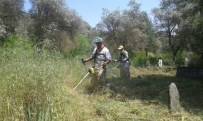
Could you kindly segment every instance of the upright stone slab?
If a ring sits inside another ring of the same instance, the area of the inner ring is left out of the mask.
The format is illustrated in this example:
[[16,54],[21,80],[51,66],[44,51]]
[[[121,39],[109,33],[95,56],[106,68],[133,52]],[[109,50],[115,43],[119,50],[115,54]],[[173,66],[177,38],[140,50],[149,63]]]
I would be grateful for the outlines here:
[[179,103],[179,92],[176,85],[174,84],[176,83],[171,83],[169,86],[169,101],[170,105],[169,103],[170,106],[169,106],[171,113],[175,113],[175,112],[179,111],[180,108]]
[[163,66],[162,61],[162,59],[159,59],[158,63],[159,67],[162,67]]

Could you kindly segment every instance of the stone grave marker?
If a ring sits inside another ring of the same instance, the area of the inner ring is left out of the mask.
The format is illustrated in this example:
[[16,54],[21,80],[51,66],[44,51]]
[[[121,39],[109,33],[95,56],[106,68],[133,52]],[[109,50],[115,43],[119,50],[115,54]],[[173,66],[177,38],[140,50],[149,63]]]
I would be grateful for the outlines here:
[[158,64],[159,67],[162,67],[163,66],[162,61],[163,63],[162,59],[159,59]]
[[179,111],[180,107],[179,102],[179,92],[176,85],[174,84],[176,83],[171,83],[169,86],[169,104],[170,102],[169,106],[171,113],[175,113]]

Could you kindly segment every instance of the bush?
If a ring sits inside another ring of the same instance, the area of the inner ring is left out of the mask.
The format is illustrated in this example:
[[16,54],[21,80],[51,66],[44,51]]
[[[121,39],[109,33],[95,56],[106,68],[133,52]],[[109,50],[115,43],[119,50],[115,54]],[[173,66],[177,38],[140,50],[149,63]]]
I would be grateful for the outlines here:
[[180,51],[179,53],[178,51],[177,58],[177,64],[180,66],[185,66],[185,59],[187,56],[188,60],[188,66],[196,66],[197,67],[202,66],[201,56],[196,54],[196,53],[189,51]]
[[190,56],[189,61],[189,66],[202,67],[203,67],[203,63],[200,55],[198,55],[194,53]]
[[157,56],[152,53],[148,53],[147,60],[149,64],[148,65],[148,66],[152,65],[153,66],[157,66],[158,60],[158,58],[156,57]]
[[146,66],[146,56],[145,52],[139,51],[140,52],[136,52],[132,53],[131,58],[132,56],[131,63],[134,65],[132,66],[141,67]]
[[78,43],[77,44],[77,48],[73,49],[68,52],[66,52],[63,54],[65,58],[70,58],[75,57],[79,55],[83,55],[89,53],[88,50],[90,43],[89,45],[89,41],[87,37],[83,35],[78,33],[76,37],[76,39]]
[[172,57],[173,57],[172,53],[168,52],[163,52],[165,53],[157,53],[157,57],[158,59],[162,59],[163,61],[163,65],[165,66],[169,66],[173,65],[173,62]]
[[32,47],[32,42],[25,38],[24,38],[19,35],[12,35],[4,39],[4,43],[2,43],[4,48],[15,48],[18,49],[16,48],[22,49],[26,49],[30,50]]

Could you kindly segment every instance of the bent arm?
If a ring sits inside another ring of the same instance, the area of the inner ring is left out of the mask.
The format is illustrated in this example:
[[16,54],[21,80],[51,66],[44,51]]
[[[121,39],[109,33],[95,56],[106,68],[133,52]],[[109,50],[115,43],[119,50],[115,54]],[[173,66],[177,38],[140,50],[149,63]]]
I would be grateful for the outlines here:
[[127,51],[124,51],[125,57],[122,61],[128,61],[129,58],[128,53]]
[[85,59],[84,58],[84,62],[87,62],[93,59],[93,57],[91,56],[89,57]]
[[96,52],[96,48],[94,48],[94,49],[91,56],[87,58],[84,59],[84,62],[87,62],[93,59],[94,59],[95,54]]
[[106,60],[103,64],[103,66],[105,66],[111,62],[111,55],[108,49],[107,49],[105,54],[106,58]]

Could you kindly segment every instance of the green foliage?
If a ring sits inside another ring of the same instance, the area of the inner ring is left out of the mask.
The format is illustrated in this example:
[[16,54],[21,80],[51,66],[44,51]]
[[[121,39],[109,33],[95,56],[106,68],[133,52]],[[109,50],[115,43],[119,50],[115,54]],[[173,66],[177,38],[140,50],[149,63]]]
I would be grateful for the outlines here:
[[203,17],[200,17],[196,19],[193,24],[192,33],[193,34],[192,37],[191,42],[190,40],[190,45],[193,51],[199,54],[203,54]]
[[151,53],[148,53],[147,58],[148,65],[153,65],[153,66],[157,65],[158,59],[155,54]]
[[12,35],[4,39],[3,47],[6,48],[18,48],[29,49],[27,50],[31,49],[32,46],[32,42],[27,39],[22,37],[19,35]]
[[[197,59],[196,57],[196,54],[192,52],[189,51],[180,51],[177,53],[177,63],[179,66],[183,66],[185,62],[185,59],[187,57],[189,60],[190,63],[192,62],[192,63],[195,61],[193,60],[195,58]],[[192,61],[193,61],[193,62]]]
[[30,15],[33,22],[32,28],[30,32],[37,40],[35,41],[38,42],[42,42],[47,39],[53,40],[59,42],[60,44],[60,40],[57,40],[57,33],[64,32],[68,34],[71,38],[74,38],[79,28],[81,22],[82,22],[80,17],[78,16],[76,12],[68,9],[68,7],[66,7],[65,2],[64,0],[32,0],[32,6],[30,11],[31,11]]
[[111,45],[114,49],[120,44],[124,45],[125,47],[134,51],[137,50],[143,50],[147,48],[149,50],[154,50],[156,42],[155,41],[155,35],[153,29],[152,24],[146,12],[141,12],[140,9],[140,4],[138,4],[135,0],[131,0],[128,4],[129,9],[126,9],[122,11],[118,10],[111,11],[106,9],[103,9],[102,18],[101,16],[101,21],[97,26],[97,30],[99,30],[102,36],[103,35],[104,35],[106,39]]
[[177,54],[177,56],[176,60],[177,58],[176,62],[179,66],[184,65],[184,60],[186,56],[187,58],[187,55],[185,51],[181,52],[180,50]]
[[0,18],[5,26],[6,33],[8,36],[11,32],[12,34],[17,30],[15,30],[18,24],[18,20],[19,20],[23,13],[22,9],[23,7],[24,1],[22,0],[1,0],[0,3]]
[[131,57],[132,56],[131,62],[134,66],[138,67],[142,67],[146,65],[146,56],[145,52],[139,51],[138,52],[132,53]]
[[[36,53],[33,48],[25,49],[22,41],[22,46],[13,46],[16,44],[6,44],[10,46],[2,46],[0,49],[0,112],[0,120],[9,121],[17,120],[26,121],[64,121],[103,120],[159,120],[178,120],[185,116],[189,120],[197,119],[197,121],[201,121],[202,117],[202,111],[200,111],[202,106],[202,101],[199,97],[202,90],[202,85],[201,81],[179,80],[175,80],[179,86],[182,96],[183,109],[180,116],[171,116],[167,109],[168,98],[167,87],[174,79],[174,72],[163,69],[156,68],[150,69],[151,68],[132,69],[133,78],[123,81],[118,78],[114,78],[113,80],[108,80],[116,90],[106,90],[106,92],[100,92],[93,95],[86,93],[85,89],[89,83],[89,76],[76,90],[81,93],[75,93],[71,90],[82,78],[86,72],[83,69],[79,56],[69,60],[64,58],[59,52],[51,53],[48,51],[44,50],[40,53]],[[145,54],[144,52],[136,52],[133,56],[144,58]],[[154,58],[156,54],[150,53],[149,57]],[[190,114],[184,109],[190,109]],[[15,40],[18,40],[22,37],[16,37]],[[157,108],[160,111],[157,113]],[[196,102],[194,104],[194,97]],[[185,83],[186,81],[190,83]]]
[[[142,51],[138,51],[129,55],[132,57],[131,62],[133,65],[134,66],[138,67],[153,66],[158,66],[158,60],[161,59],[162,59],[164,67],[165,66],[169,66],[173,65],[173,62],[172,57],[173,57],[172,53],[168,52],[162,53],[148,53],[148,55],[146,58],[146,53]],[[185,51],[181,51],[177,53],[177,57],[176,59],[177,63],[179,66],[183,66],[185,61],[185,57],[187,57],[189,60],[189,65],[195,66],[199,65],[200,66],[202,65],[201,58],[201,57],[193,52]]]
[[79,120],[82,120],[81,111],[80,111],[74,107],[68,105],[69,101],[64,89],[64,78],[71,72],[67,72],[68,68],[71,68],[66,66],[66,62],[59,52],[51,53],[47,50],[43,50],[39,53],[36,52],[27,39],[15,35],[7,38],[4,44],[0,49],[0,96],[1,94],[0,101],[0,120],[36,120],[65,120],[69,119],[72,120],[70,115],[74,111],[74,117]]
[[79,45],[79,47],[83,48],[87,48],[89,45],[89,41],[87,37],[88,36],[86,36],[82,34],[79,34],[78,32],[77,37],[76,35]]
[[84,48],[76,48],[68,52],[66,52],[63,54],[65,58],[73,58],[79,55],[86,55],[88,51]]
[[185,59],[187,56],[189,63],[188,61],[188,66],[194,66],[198,67],[202,66],[201,56],[191,51],[180,51],[179,53],[178,51],[177,58],[177,64],[180,66],[185,66]]
[[172,53],[168,52],[163,52],[165,53],[158,53],[157,56],[158,59],[162,59],[163,61],[163,65],[168,66],[173,65],[173,61],[172,58],[173,57]]
[[202,67],[203,67],[203,64],[202,59],[200,55],[195,53],[192,53],[191,57],[189,61],[189,66]]
[[88,38],[87,37],[83,35],[78,33],[76,37],[76,39],[78,43],[76,44],[78,44],[77,48],[74,49],[68,52],[65,52],[64,55],[65,58],[70,58],[75,57],[79,55],[83,55],[88,53],[88,49],[90,44]]
[[156,54],[152,53],[148,53],[147,57],[146,54],[146,52],[142,51],[138,51],[134,53],[132,53],[132,61],[131,61],[133,65],[138,67],[153,66],[157,66],[158,60],[159,58],[157,54],[155,53]]

